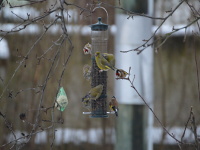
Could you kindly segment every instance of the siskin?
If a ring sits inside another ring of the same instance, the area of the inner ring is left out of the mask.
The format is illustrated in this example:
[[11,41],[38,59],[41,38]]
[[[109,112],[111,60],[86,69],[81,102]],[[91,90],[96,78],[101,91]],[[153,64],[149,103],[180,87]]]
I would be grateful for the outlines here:
[[92,52],[92,45],[88,43],[84,46],[83,51],[85,55],[93,53]]
[[101,71],[108,71],[110,69],[114,70],[117,69],[113,66],[115,66],[115,58],[113,54],[103,53],[101,54],[100,52],[96,52],[95,54],[95,58],[97,66],[98,66]]
[[128,73],[122,69],[117,69],[116,71],[116,75],[118,78],[122,78],[122,79],[126,77],[126,76],[130,74]]
[[89,111],[91,108],[91,100],[89,99],[89,95],[86,95],[86,96],[82,98],[82,103],[83,107],[87,108]]
[[110,110],[115,112],[115,115],[118,116],[118,111],[119,111],[118,107],[118,103],[115,97],[113,96],[110,102],[109,103]]
[[87,80],[89,81],[91,77],[91,66],[90,66],[87,64],[85,64],[83,68],[83,77]]

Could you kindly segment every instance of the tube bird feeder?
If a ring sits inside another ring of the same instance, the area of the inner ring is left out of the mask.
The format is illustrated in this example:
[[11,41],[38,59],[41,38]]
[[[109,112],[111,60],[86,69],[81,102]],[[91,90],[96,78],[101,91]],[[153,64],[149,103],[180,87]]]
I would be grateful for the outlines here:
[[98,99],[94,100],[92,100],[91,105],[92,106],[91,111],[91,118],[106,118],[108,117],[107,112],[107,89],[107,73],[106,71],[100,72],[95,60],[95,52],[107,53],[108,33],[108,25],[103,23],[102,22],[101,17],[99,17],[97,23],[91,25],[91,31],[92,49],[91,59],[92,61],[92,77],[91,86],[92,88],[100,84],[104,85],[103,86],[103,90],[101,95]]

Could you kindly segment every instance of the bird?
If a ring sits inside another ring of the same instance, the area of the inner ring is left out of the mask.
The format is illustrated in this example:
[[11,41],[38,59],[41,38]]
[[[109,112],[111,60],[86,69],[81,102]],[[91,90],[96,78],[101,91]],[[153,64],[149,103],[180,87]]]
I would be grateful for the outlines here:
[[115,97],[114,95],[109,103],[110,110],[115,112],[116,117],[118,117],[118,113],[119,109],[118,107],[118,103]]
[[[102,53],[102,56],[112,65],[110,66],[114,66],[112,67],[115,68],[115,58],[113,54],[106,53]],[[113,68],[111,68],[111,69],[112,69]]]
[[91,106],[92,106],[90,98],[89,100],[89,95],[87,95],[83,98],[82,99],[82,103],[83,107],[88,108],[86,109],[91,110]]
[[91,78],[91,66],[87,64],[86,63],[83,67],[83,77],[87,80],[89,81]]
[[122,78],[122,79],[126,77],[126,76],[130,74],[128,73],[122,69],[117,69],[116,71],[116,75],[118,78]]
[[25,113],[21,113],[19,116],[22,121],[25,122],[26,118],[26,114]]
[[92,52],[92,45],[89,43],[88,43],[84,46],[83,51],[85,55],[93,53]]
[[64,111],[66,107],[68,104],[68,100],[67,96],[63,87],[62,86],[59,90],[58,95],[57,93],[57,98],[55,104],[55,106],[58,110],[63,111]]
[[103,86],[104,85],[100,84],[99,85],[92,88],[90,90],[88,93],[89,94],[85,94],[87,95],[82,98],[82,102],[86,100],[95,100],[99,98],[100,97],[103,90]]
[[103,53],[101,54],[100,52],[96,52],[95,55],[95,60],[97,65],[101,72],[102,71],[108,71],[110,69],[115,70],[116,68],[114,67],[115,63],[115,58],[113,54]]

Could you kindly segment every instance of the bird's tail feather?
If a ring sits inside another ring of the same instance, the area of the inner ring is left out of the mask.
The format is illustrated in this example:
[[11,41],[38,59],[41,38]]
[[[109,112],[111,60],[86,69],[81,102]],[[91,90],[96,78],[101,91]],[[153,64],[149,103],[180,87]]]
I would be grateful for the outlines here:
[[118,111],[114,105],[112,108],[114,111],[117,118],[118,116]]

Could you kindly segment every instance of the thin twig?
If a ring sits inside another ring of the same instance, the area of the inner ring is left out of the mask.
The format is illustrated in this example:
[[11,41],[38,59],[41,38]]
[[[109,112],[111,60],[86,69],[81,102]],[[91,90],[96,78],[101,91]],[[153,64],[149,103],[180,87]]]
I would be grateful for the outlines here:
[[145,40],[145,42],[140,46],[136,48],[129,50],[123,51],[119,51],[125,53],[132,51],[138,51],[137,54],[139,54],[143,51],[148,47],[153,45],[154,41],[152,44],[148,44],[155,36],[158,31],[162,26],[168,19],[168,18],[172,16],[176,10],[180,7],[185,0],[182,0],[182,1],[178,3],[176,7],[170,12],[172,13],[170,13],[165,17],[161,23],[154,32],[152,36],[147,40]]
[[185,126],[183,133],[181,137],[181,142],[183,142],[183,139],[185,135],[186,130],[188,126],[188,124],[191,119],[192,112],[191,114],[192,110],[192,108],[191,106],[190,114],[186,123]]
[[193,129],[192,127],[193,131],[193,132],[195,140],[195,146],[197,150],[199,150],[199,145],[197,132],[197,128],[194,114],[192,108],[191,111],[191,122]]
[[[129,83],[130,81],[131,86],[135,91],[144,103],[152,113],[161,126],[168,135],[174,139],[177,143],[182,144],[183,144],[182,141],[181,141],[174,137],[174,135],[167,130],[164,126],[163,124],[157,116],[153,110],[142,96],[135,87],[133,81],[134,83],[134,79],[132,82],[130,79],[130,75],[128,78]],[[135,80],[135,75],[134,78]],[[130,71],[129,72],[130,74]]]

